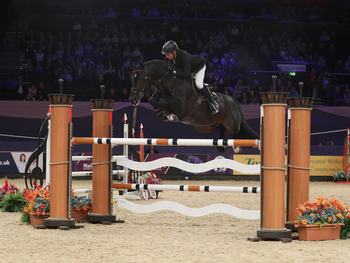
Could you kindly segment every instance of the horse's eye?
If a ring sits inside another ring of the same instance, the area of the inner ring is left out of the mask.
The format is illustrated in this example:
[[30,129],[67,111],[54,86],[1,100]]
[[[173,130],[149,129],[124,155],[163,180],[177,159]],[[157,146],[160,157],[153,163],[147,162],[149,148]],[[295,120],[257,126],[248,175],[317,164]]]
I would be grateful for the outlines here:
[[134,76],[135,79],[137,77],[137,73],[135,73]]
[[145,76],[145,80],[146,79],[149,77]]

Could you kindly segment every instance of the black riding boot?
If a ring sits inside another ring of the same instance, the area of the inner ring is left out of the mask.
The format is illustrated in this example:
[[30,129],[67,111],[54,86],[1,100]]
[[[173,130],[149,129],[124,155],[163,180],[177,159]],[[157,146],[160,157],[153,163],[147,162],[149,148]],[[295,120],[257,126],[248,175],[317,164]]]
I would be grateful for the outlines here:
[[205,84],[202,90],[203,92],[203,94],[207,100],[208,100],[210,109],[212,114],[215,114],[219,112],[219,107],[218,103],[214,100],[210,91],[209,90],[209,89]]

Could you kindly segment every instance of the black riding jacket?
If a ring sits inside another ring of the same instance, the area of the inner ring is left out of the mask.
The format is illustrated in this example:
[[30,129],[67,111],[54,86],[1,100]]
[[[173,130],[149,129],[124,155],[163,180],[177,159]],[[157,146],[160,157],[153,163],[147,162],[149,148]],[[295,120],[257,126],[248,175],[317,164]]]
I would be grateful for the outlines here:
[[166,60],[171,63],[176,67],[176,76],[182,79],[189,79],[191,75],[191,73],[197,73],[206,63],[206,61],[202,56],[198,55],[192,55],[185,51],[181,49],[177,50],[177,54],[174,60],[170,61],[167,58]]

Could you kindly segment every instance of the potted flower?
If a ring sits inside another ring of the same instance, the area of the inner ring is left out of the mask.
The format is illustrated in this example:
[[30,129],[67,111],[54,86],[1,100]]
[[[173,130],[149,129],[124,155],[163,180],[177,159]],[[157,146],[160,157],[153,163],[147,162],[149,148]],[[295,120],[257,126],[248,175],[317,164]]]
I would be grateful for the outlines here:
[[[162,184],[162,180],[158,177],[152,172],[147,172],[140,177],[139,182],[141,184],[155,184],[159,185]],[[151,197],[155,199],[158,198],[159,191],[160,192],[162,192],[162,190],[148,190],[149,193]],[[148,199],[148,195],[147,194],[145,195],[141,193],[141,196],[145,199],[147,200]]]
[[[50,186],[42,187],[39,185],[34,184],[34,187],[24,190],[23,193],[27,202],[26,207],[25,205],[24,213],[30,215],[30,222],[33,226],[36,225],[43,225],[44,219],[49,217],[50,207]],[[26,220],[22,218],[22,222]]]
[[344,220],[347,214],[347,211],[342,203],[335,199],[335,196],[331,201],[323,196],[321,198],[317,198],[315,202],[308,201],[304,204],[300,205],[297,209],[299,211],[299,215],[293,223],[298,229],[299,236],[299,240],[307,241],[312,240],[319,240],[338,239],[340,236],[340,226],[344,225]]
[[0,188],[0,201],[2,201],[3,200],[5,195],[7,194],[11,194],[18,193],[19,190],[18,189],[14,184],[9,184],[7,178],[4,182],[4,184],[2,188]]
[[0,190],[0,207],[2,212],[22,212],[24,209],[26,202],[25,198],[24,198],[23,194],[18,192],[18,188],[13,184],[9,184],[7,179],[6,181],[5,179],[4,185]]
[[86,221],[88,213],[90,210],[91,199],[90,199],[85,196],[76,196],[72,190],[71,200],[70,198],[71,206],[71,218],[75,219],[77,222],[82,221]]
[[349,179],[344,171],[340,171],[338,172],[337,172],[332,175],[333,177],[333,182],[344,182],[348,179]]

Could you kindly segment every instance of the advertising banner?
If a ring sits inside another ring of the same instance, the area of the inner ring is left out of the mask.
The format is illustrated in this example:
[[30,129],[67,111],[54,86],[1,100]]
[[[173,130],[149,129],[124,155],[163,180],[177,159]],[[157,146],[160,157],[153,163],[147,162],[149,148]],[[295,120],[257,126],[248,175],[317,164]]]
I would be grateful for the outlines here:
[[[33,152],[0,152],[0,173],[24,173],[27,162],[32,153]],[[35,159],[29,168],[28,173],[32,173],[31,172],[37,165],[37,161],[38,163],[38,168],[39,166],[43,172],[43,154],[39,154],[39,160]]]

